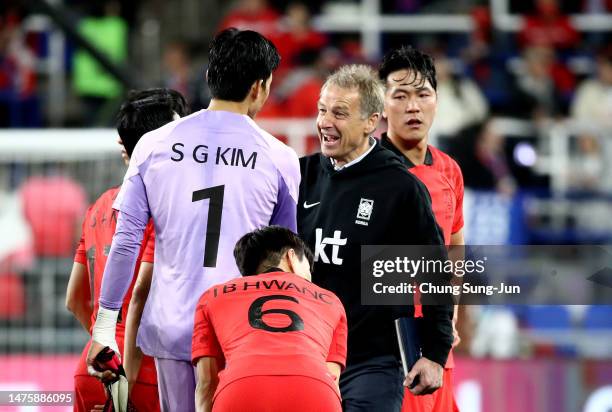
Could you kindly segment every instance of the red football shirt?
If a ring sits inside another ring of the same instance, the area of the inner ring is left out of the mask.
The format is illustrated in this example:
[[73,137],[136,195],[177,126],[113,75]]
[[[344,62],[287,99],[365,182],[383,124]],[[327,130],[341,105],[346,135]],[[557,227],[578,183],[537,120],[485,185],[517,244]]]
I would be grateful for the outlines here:
[[[94,305],[92,316],[92,328],[99,308],[98,302],[104,270],[116,228],[117,218],[117,212],[112,205],[121,187],[116,187],[108,190],[99,197],[88,209],[82,226],[82,233],[75,256],[74,261],[85,265],[89,279]],[[135,270],[137,276],[141,261],[153,263],[155,238],[152,220],[150,220],[145,230],[142,245]],[[125,327],[123,320],[126,318],[132,290],[136,277],[135,275],[124,299],[119,322],[117,324],[117,335],[123,338]]]
[[273,272],[233,280],[210,288],[203,294],[196,308],[192,346],[192,357],[194,362],[205,356],[225,358],[225,369],[220,372],[217,393],[230,383],[243,377],[263,375],[295,375],[311,377],[326,383],[337,392],[337,387],[325,363],[332,362],[345,366],[347,346],[347,323],[344,309],[339,299],[332,293],[294,274],[279,272]]
[[464,224],[463,215],[463,207],[464,187],[462,174],[459,165],[450,156],[429,144],[424,163],[420,165],[414,165],[388,138],[385,132],[381,139],[381,144],[395,153],[400,157],[410,172],[417,176],[427,188],[431,198],[433,212],[437,222],[443,232],[445,244],[450,245],[451,235],[456,233],[462,229]]
[[450,237],[462,229],[464,224],[463,215],[463,203],[464,189],[462,173],[457,163],[449,156],[443,152],[432,146],[429,146],[425,164],[409,167],[409,171],[418,177],[426,186],[430,194],[432,202],[432,210],[438,224],[441,228],[443,232],[445,244],[450,246]]
[[[451,235],[456,233],[464,227],[463,213],[463,207],[464,187],[462,174],[459,165],[450,156],[429,144],[424,163],[420,165],[415,165],[397,148],[391,142],[384,133],[382,139],[382,145],[398,154],[411,173],[418,177],[428,190],[431,198],[433,212],[437,222],[443,232],[445,244],[450,245]],[[445,368],[454,368],[454,358],[451,350]],[[415,307],[415,316],[422,316],[420,307]]]
[[[111,207],[121,187],[116,187],[108,190],[99,197],[88,209],[82,225],[82,234],[75,254],[74,261],[85,265],[94,306],[92,314],[92,329],[95,322],[99,306],[98,302],[104,270],[114,234],[116,229],[117,217],[117,211]],[[135,269],[136,276],[142,261],[152,263],[154,259],[154,251],[155,237],[152,219],[150,220],[145,230],[142,245]],[[125,321],[133,287],[136,279],[135,275],[124,299],[116,329],[116,338],[122,352],[125,330]],[[142,382],[157,383],[153,361],[146,356],[142,361],[141,372],[138,380]]]

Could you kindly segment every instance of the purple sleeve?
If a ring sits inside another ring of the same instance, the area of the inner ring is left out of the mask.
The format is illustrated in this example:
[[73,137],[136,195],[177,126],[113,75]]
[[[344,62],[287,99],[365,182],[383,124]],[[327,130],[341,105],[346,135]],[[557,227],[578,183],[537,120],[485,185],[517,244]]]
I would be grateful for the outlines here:
[[122,187],[123,197],[121,202],[117,225],[112,244],[103,275],[99,302],[100,306],[106,309],[117,310],[121,308],[125,296],[132,280],[145,229],[150,217],[144,184],[139,174],[135,175],[124,182],[124,187]]
[[297,233],[297,220],[296,222],[297,206],[296,202],[292,197],[288,187],[283,178],[279,173],[279,188],[277,196],[277,201],[270,221],[270,225],[277,225],[285,227]]

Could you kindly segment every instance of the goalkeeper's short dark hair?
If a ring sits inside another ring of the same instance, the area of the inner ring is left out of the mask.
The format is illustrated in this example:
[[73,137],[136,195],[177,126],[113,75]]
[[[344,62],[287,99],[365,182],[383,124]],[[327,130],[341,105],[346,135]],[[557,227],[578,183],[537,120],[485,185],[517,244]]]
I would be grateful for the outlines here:
[[247,30],[239,30],[235,28],[229,28],[217,34],[211,42],[209,50],[209,64],[207,74],[207,82],[212,98],[229,101],[240,102],[246,99],[253,83],[260,80],[266,81],[278,66],[280,62],[280,56],[274,44],[268,39],[255,31]]

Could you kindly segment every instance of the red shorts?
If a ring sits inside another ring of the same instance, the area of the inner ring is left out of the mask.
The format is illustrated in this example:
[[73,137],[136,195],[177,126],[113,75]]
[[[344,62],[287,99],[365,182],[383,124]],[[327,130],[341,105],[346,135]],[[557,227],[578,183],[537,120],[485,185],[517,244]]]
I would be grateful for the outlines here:
[[440,388],[432,394],[420,396],[413,395],[407,388],[405,389],[404,398],[402,406],[402,412],[460,412],[454,398],[452,380],[452,369],[444,369],[442,387]]
[[283,412],[287,411],[298,412],[341,412],[341,403],[337,393],[327,384],[314,378],[302,376],[254,376],[239,379],[225,386],[216,396],[213,406],[213,412],[241,412],[245,411],[256,412]]
[[[87,375],[86,357],[91,341],[90,340],[83,350],[76,368],[74,380],[75,384],[75,398],[74,411],[84,411],[89,412],[94,405],[101,405],[105,403],[106,399],[106,394],[103,386],[101,382],[95,378]],[[133,388],[130,399],[138,411],[160,411],[156,372],[152,358],[144,355],[139,373],[138,379]],[[117,343],[122,347],[124,342],[120,338]]]
[[75,412],[88,412],[92,410],[95,405],[103,405],[106,401],[106,396],[104,388],[101,382],[95,378],[90,376],[76,375],[74,379],[75,394],[74,409]]
[[[102,382],[91,376],[78,375],[74,377],[75,387],[75,393],[74,412],[90,412],[95,405],[103,405],[106,401],[107,397]],[[137,411],[148,411],[159,412],[160,408],[157,385],[146,384],[137,382],[134,386],[130,395],[130,400],[134,405]]]

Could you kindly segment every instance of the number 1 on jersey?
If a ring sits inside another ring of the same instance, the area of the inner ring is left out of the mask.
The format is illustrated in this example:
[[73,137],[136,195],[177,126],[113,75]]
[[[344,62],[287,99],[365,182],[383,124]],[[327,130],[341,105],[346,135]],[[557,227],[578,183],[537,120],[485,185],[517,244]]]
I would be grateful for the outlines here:
[[216,267],[221,225],[223,207],[224,185],[194,191],[192,195],[192,202],[194,202],[206,199],[210,199],[209,204],[204,255],[203,267]]

